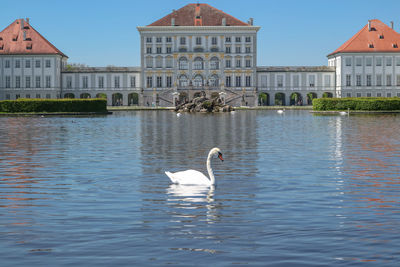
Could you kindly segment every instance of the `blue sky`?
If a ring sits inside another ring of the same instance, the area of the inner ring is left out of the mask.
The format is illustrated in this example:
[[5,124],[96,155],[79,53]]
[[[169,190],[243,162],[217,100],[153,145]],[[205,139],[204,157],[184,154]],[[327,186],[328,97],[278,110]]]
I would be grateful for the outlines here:
[[[140,41],[136,26],[144,26],[187,4],[197,1],[170,0],[135,1],[131,0],[66,0],[1,0],[0,28],[3,29],[16,19],[29,17],[33,27],[69,57],[69,62],[86,64],[92,66],[140,66]],[[282,1],[276,0],[249,0],[245,1],[212,0],[205,2],[243,21],[247,21],[250,17],[254,17],[254,24],[262,27],[258,34],[258,66],[327,65],[326,55],[333,51],[352,36],[366,24],[369,19],[379,19],[389,25],[390,21],[394,21],[395,30],[400,31],[400,0],[394,0],[305,0],[301,1],[291,0]]]

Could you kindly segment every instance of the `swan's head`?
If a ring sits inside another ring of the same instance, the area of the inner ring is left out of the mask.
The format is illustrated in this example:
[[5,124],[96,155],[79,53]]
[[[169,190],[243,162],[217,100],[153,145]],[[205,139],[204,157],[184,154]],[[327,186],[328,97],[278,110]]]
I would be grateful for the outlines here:
[[217,155],[218,158],[222,161],[224,161],[224,159],[223,159],[221,150],[218,148],[213,148],[210,152],[211,155]]

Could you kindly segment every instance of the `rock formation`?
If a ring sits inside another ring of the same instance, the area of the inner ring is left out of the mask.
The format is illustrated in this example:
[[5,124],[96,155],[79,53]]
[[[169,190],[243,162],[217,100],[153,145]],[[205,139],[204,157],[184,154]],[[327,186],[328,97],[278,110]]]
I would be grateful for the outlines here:
[[178,112],[229,112],[234,110],[235,109],[231,106],[223,103],[222,99],[220,97],[216,97],[212,99],[205,98],[205,94],[202,95],[204,96],[195,97],[197,98],[192,99],[192,101],[184,103],[177,105],[175,111]]

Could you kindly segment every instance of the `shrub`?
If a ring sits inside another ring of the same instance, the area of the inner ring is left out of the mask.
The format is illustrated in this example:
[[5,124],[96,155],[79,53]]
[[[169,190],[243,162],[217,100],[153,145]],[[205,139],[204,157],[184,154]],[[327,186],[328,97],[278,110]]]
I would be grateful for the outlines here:
[[107,111],[105,99],[19,99],[17,100],[8,100],[0,101],[0,112],[13,113],[42,112],[105,112]]
[[379,111],[396,110],[400,110],[400,98],[395,97],[391,98],[385,98],[377,97],[375,98],[369,97],[367,98],[327,98],[313,99],[313,110],[321,111],[332,110],[354,110],[375,111]]

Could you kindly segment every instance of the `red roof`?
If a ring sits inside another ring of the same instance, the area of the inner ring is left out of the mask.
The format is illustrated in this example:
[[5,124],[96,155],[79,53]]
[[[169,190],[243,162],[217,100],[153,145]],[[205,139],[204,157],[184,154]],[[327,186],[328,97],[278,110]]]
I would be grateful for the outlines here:
[[377,19],[373,19],[375,20],[370,20],[370,30],[368,24],[363,27],[360,31],[336,50],[328,56],[338,53],[347,53],[370,52],[400,52],[400,34],[395,31],[390,27],[385,24]]
[[175,20],[175,26],[222,26],[222,21],[225,17],[226,26],[250,26],[249,24],[237,19],[232,16],[227,14],[222,11],[215,8],[207,4],[201,4],[189,4],[181,8],[154,22],[147,26],[172,26],[171,23],[173,17]]
[[21,19],[17,19],[0,33],[0,55],[8,55],[31,54],[57,54],[66,57],[68,57],[65,55],[41,35],[31,26],[27,20]]

